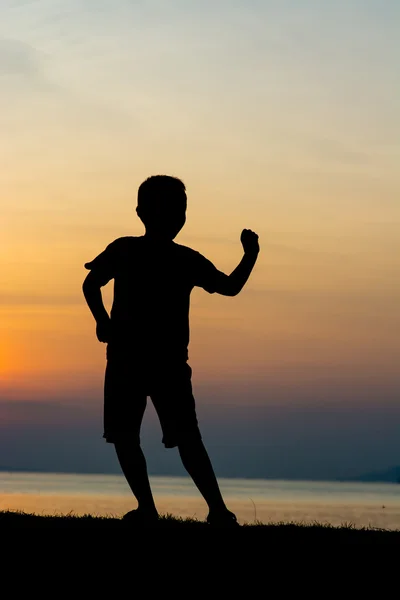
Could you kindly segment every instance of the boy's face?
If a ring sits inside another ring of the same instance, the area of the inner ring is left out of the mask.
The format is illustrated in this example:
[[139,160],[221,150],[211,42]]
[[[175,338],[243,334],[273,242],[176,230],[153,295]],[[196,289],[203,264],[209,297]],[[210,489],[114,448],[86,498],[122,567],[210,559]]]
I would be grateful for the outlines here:
[[166,240],[173,240],[185,224],[186,218],[186,209],[187,203],[186,194],[183,193],[181,197],[176,198],[172,201],[164,201],[152,203],[151,207],[137,207],[137,213],[143,222],[146,228],[146,233],[157,236],[158,238]]

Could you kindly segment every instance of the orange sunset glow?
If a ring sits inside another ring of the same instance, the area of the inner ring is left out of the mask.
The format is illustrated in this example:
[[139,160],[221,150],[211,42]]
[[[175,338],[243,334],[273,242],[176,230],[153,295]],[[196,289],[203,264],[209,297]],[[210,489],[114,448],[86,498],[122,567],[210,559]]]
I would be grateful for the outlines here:
[[[151,174],[169,174],[183,179],[188,193],[187,223],[175,241],[198,250],[224,272],[231,273],[241,258],[240,232],[247,227],[259,233],[261,253],[248,283],[238,297],[228,298],[194,289],[191,299],[191,337],[189,357],[200,405],[270,408],[278,404],[299,409],[310,401],[324,411],[326,396],[335,407],[368,404],[378,411],[383,401],[393,403],[399,392],[400,320],[400,248],[398,68],[397,3],[327,2],[305,1],[285,9],[280,2],[178,2],[164,3],[102,2],[57,1],[53,4],[41,0],[35,3],[6,3],[0,26],[1,127],[0,312],[0,400],[17,404],[41,402],[54,408],[73,399],[76,405],[101,407],[106,348],[96,340],[94,322],[83,298],[84,266],[117,237],[143,234],[143,227],[135,212],[138,185]],[[107,306],[111,306],[112,282],[104,290]]]

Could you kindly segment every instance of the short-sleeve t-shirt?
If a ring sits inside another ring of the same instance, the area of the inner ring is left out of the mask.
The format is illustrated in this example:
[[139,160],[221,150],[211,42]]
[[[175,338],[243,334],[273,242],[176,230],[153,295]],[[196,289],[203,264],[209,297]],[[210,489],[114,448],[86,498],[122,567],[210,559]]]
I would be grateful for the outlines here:
[[198,286],[213,294],[218,288],[218,282],[227,276],[217,269],[211,262],[198,252],[172,241],[156,247],[146,236],[118,238],[92,261],[84,266],[94,272],[102,286],[114,278],[114,296],[111,313],[111,335],[110,344],[134,355],[174,360],[179,359],[187,360],[189,339],[189,316],[190,294],[194,286]]

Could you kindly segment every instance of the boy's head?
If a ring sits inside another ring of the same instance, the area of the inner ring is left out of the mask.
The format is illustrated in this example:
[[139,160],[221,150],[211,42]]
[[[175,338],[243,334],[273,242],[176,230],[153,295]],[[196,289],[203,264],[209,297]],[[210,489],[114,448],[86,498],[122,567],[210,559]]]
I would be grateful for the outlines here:
[[173,240],[182,228],[186,220],[186,214],[187,200],[184,183],[180,180],[174,177],[163,175],[156,175],[148,178],[141,184],[138,190],[138,197],[137,214],[144,224],[147,233],[152,234],[164,239]]

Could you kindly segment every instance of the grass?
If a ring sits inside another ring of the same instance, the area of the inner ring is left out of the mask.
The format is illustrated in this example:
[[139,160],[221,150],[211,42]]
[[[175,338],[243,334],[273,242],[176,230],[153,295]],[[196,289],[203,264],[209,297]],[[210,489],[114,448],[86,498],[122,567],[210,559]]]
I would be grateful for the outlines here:
[[[357,528],[350,523],[346,523],[339,527],[318,523],[285,523],[281,522],[265,524],[261,523],[248,524],[235,531],[234,536],[260,536],[264,541],[289,542],[325,542],[329,543],[338,541],[347,542],[400,543],[400,530],[395,531],[372,528]],[[91,515],[77,516],[72,514],[49,516],[40,516],[22,512],[4,511],[0,513],[0,530],[55,530],[65,530],[79,532],[85,532],[90,530],[94,533],[109,533],[118,535],[131,530],[135,528],[116,517],[100,517]],[[161,516],[157,530],[167,532],[171,534],[190,531],[193,535],[203,534],[212,534],[212,528],[203,522],[193,519],[187,519],[177,518],[170,515]]]

